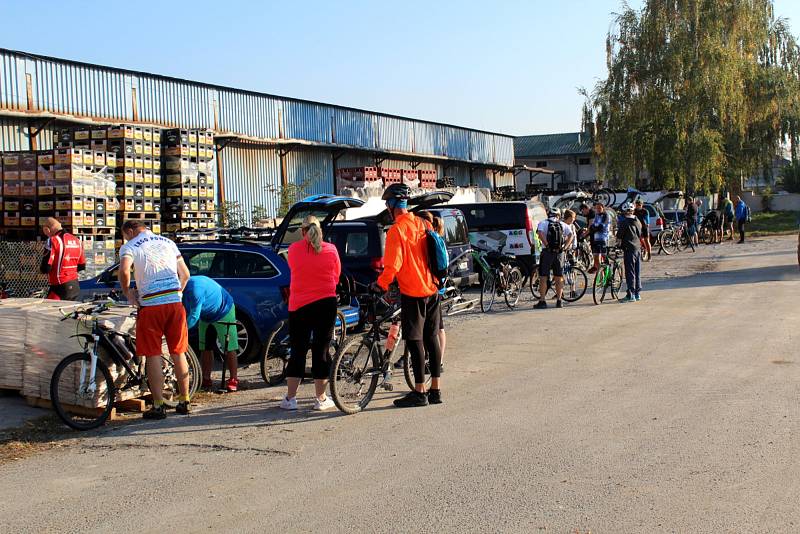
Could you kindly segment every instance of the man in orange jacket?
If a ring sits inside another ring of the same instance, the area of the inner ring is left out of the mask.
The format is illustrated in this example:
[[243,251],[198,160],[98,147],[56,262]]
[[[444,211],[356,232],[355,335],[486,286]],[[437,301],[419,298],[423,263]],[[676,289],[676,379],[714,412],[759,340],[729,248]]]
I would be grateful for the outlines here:
[[[393,402],[397,407],[415,407],[441,403],[440,380],[441,353],[438,337],[440,321],[438,288],[428,266],[427,229],[425,222],[407,210],[410,188],[404,184],[392,184],[385,191],[382,197],[394,221],[387,234],[384,259],[384,270],[377,280],[377,285],[384,292],[396,278],[401,294],[402,333],[408,347],[415,378],[415,391]],[[428,355],[431,378],[431,387],[426,395],[424,371],[426,350]]]

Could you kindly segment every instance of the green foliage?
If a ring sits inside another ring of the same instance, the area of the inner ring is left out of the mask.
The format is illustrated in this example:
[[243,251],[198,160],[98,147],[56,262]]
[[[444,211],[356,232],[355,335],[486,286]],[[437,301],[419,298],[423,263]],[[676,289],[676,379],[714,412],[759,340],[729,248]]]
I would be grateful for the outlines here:
[[237,228],[246,224],[246,220],[243,208],[238,201],[225,201],[220,206],[218,212],[220,216],[220,223],[223,228]]
[[268,210],[265,206],[261,205],[257,205],[252,208],[251,213],[251,225],[255,226],[261,221],[271,218]]
[[638,12],[625,4],[606,40],[608,77],[597,85],[591,97],[596,124],[595,151],[606,181],[613,185],[628,186],[643,172],[649,172],[656,186],[703,192],[719,190],[727,181],[730,186],[768,165],[783,141],[790,141],[793,161],[797,159],[797,143],[800,132],[800,51],[784,20],[774,18],[772,0],[648,0]]
[[794,161],[784,166],[781,172],[781,176],[784,189],[788,192],[793,193],[800,193],[800,162]]
[[761,192],[761,196],[762,210],[767,213],[772,211],[771,206],[771,202],[774,195],[773,191],[772,191],[771,187],[767,186]]
[[279,206],[277,216],[282,218],[287,214],[289,209],[292,205],[306,196],[306,192],[311,182],[306,180],[299,183],[289,183],[285,184],[281,187],[277,187],[268,186],[268,191],[277,195]]

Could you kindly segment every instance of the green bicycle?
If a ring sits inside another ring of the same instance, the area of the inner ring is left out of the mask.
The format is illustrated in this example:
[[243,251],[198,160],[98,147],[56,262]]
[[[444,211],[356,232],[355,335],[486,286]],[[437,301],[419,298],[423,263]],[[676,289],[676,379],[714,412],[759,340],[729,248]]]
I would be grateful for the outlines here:
[[595,275],[593,285],[593,300],[596,305],[602,304],[609,297],[614,300],[618,300],[622,284],[622,273],[623,271],[620,259],[622,254],[622,249],[615,247],[609,247],[608,251],[600,265],[599,269]]
[[480,269],[482,281],[480,303],[482,312],[486,313],[490,311],[497,296],[503,296],[509,309],[514,309],[518,302],[523,285],[523,274],[519,267],[515,265],[517,261],[515,257],[505,255],[499,252],[493,251],[472,250],[474,262]]

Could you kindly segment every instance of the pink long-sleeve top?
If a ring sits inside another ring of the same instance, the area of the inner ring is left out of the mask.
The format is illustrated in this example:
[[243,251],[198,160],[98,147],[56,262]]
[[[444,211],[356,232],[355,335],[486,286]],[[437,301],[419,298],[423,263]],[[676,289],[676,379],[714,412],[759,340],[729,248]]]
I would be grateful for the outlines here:
[[336,296],[336,288],[341,272],[341,265],[337,249],[332,243],[322,242],[322,249],[318,255],[309,242],[303,239],[292,244],[288,250],[288,262],[290,270],[290,284],[289,311],[293,312],[306,305],[325,298]]

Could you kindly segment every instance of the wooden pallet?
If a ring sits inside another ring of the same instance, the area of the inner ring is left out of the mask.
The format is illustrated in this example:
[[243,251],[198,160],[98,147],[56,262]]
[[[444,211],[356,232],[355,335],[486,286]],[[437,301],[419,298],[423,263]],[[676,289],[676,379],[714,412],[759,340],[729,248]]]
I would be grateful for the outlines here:
[[[68,405],[64,405],[66,409],[79,415],[84,415],[88,417],[98,417],[104,410],[100,408],[91,408]],[[26,396],[25,399],[27,404],[30,406],[46,409],[53,409],[52,402],[48,399]],[[108,420],[114,420],[118,418],[116,407],[112,407]]]
[[122,220],[136,219],[149,220],[154,220],[160,218],[160,212],[153,212],[121,211],[117,213]]
[[115,231],[115,227],[72,227],[68,225],[65,225],[65,228],[71,228],[71,233],[78,235],[113,235]]

